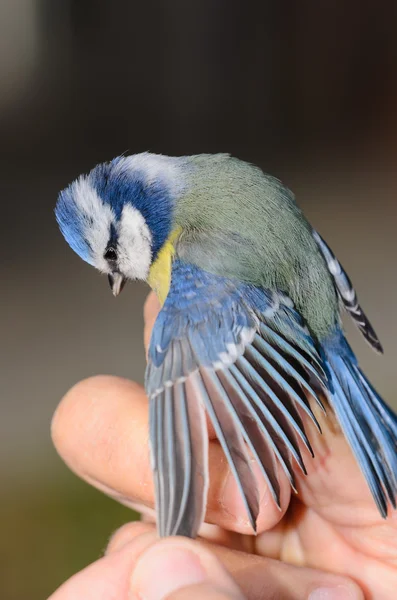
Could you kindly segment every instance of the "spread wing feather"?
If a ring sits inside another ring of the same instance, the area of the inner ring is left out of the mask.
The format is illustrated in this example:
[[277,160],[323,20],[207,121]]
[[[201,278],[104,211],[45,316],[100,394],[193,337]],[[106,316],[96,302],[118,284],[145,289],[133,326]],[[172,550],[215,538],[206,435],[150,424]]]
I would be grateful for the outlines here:
[[176,534],[190,536],[197,531],[203,520],[205,507],[202,500],[207,495],[208,477],[208,436],[204,408],[190,382],[179,382],[160,391],[150,403],[150,433],[152,457],[152,466],[154,475],[159,532],[161,536],[176,535]]
[[259,510],[258,488],[251,466],[252,457],[256,460],[276,503],[280,507],[280,487],[277,472],[278,462],[295,490],[294,462],[306,473],[300,444],[313,454],[303,423],[303,415],[320,428],[306,396],[312,397],[321,407],[320,395],[324,392],[327,376],[316,346],[302,320],[285,297],[215,276],[180,261],[174,261],[170,292],[156,322],[152,335],[146,379],[146,386],[150,400],[150,435],[156,493],[156,504],[160,536],[179,535],[196,536],[204,515],[208,482],[207,464],[208,437],[205,425],[205,411],[211,421],[242,496],[249,520],[254,531]]
[[330,375],[330,385],[333,391],[332,400],[333,409],[350,444],[368,484],[382,517],[387,517],[387,509],[388,501],[396,509],[397,483],[397,417],[379,396],[361,370],[353,353],[342,333],[338,332],[323,348]]

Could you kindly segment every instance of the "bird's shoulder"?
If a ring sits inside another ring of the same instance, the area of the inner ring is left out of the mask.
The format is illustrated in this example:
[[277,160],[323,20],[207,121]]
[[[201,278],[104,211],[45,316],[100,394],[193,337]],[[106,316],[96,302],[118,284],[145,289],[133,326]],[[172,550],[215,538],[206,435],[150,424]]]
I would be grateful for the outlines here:
[[155,364],[161,362],[165,352],[173,340],[188,340],[200,355],[199,364],[212,364],[218,362],[220,356],[224,358],[237,349],[242,352],[244,347],[251,342],[263,322],[274,322],[274,326],[285,335],[294,337],[298,331],[303,340],[307,337],[308,331],[300,314],[294,307],[290,298],[283,293],[245,283],[205,271],[195,265],[176,258],[172,261],[171,277],[169,291],[154,327],[149,355]]

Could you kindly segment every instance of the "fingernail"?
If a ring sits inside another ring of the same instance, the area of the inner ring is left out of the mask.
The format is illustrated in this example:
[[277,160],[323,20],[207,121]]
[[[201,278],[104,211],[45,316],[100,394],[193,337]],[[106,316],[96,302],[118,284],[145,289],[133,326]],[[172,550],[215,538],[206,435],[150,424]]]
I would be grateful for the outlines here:
[[161,600],[180,588],[208,581],[208,578],[199,558],[193,551],[182,548],[158,548],[154,546],[142,555],[135,568],[131,579],[130,592],[131,598],[135,600]]
[[326,587],[322,587],[312,591],[309,596],[308,600],[356,600],[358,597],[353,591],[352,589],[347,587],[343,585],[336,585],[338,586]]

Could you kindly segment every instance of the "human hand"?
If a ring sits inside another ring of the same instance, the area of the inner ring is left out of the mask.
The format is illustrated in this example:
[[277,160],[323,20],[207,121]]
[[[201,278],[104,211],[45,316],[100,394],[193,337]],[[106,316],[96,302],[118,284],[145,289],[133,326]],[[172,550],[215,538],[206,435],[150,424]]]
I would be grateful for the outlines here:
[[[257,537],[253,535],[235,484],[214,433],[210,431],[210,484],[206,522],[214,524],[202,526],[201,541],[196,542],[179,538],[157,541],[154,525],[149,522],[127,524],[113,536],[105,556],[67,582],[52,596],[50,600],[130,598],[230,598],[299,600],[305,598],[315,599],[314,590],[323,589],[318,599],[344,598],[359,599],[364,597],[354,579],[369,600],[391,600],[397,588],[397,513],[392,513],[387,521],[381,520],[365,482],[342,435],[331,417],[322,422],[324,435],[311,434],[316,460],[307,459],[308,477],[298,474],[299,495],[292,497],[288,481],[280,471],[282,512],[275,506],[263,480],[258,475],[261,503]],[[114,377],[95,377],[77,384],[63,399],[53,419],[53,438],[58,451],[72,470],[99,489],[143,513],[147,521],[153,521],[154,494],[149,460],[147,399],[142,388],[134,383]],[[145,308],[145,340],[147,344],[158,309],[154,296],[150,295]],[[199,559],[201,570],[190,569],[187,562],[192,553]],[[197,586],[174,595],[165,595],[190,583]],[[158,587],[153,592],[145,588],[147,584]]]

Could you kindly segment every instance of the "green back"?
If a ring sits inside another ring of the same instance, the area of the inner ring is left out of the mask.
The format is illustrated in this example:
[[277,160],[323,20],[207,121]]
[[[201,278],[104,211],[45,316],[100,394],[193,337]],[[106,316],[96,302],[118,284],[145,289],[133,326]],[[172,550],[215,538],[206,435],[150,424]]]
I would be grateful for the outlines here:
[[326,336],[335,325],[338,317],[338,302],[333,283],[324,260],[312,235],[312,229],[295,202],[293,194],[274,177],[264,174],[259,168],[224,154],[212,155],[200,155],[179,159],[186,174],[188,191],[179,199],[176,210],[176,224],[182,227],[183,232],[177,245],[177,255],[210,272],[268,288],[283,291],[290,296],[306,321],[312,332],[320,338]]

